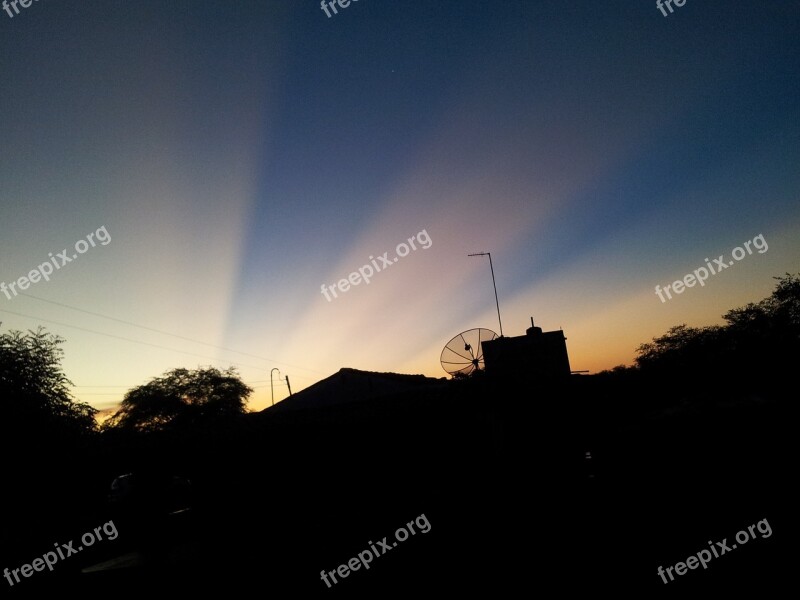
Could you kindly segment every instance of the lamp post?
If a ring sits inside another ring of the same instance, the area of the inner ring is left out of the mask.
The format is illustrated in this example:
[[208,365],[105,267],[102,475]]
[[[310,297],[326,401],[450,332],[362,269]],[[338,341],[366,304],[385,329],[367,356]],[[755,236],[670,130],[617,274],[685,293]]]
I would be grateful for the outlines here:
[[273,368],[270,373],[270,378],[272,397],[272,404],[274,407],[274,396],[273,377],[273,373],[276,369],[280,374],[280,372],[278,368]]
[[468,254],[469,257],[476,256],[481,256],[488,255],[490,263],[490,266],[492,277],[497,309],[498,318],[500,329],[500,337],[503,337],[502,323],[500,317],[499,304],[497,295],[495,279],[491,257],[491,252],[482,252],[480,253]]

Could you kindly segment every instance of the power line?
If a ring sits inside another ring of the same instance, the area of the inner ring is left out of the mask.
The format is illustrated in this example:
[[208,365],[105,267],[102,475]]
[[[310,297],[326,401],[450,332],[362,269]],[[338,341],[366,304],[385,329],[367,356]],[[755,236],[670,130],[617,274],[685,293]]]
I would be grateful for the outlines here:
[[[127,390],[138,387],[142,384],[135,384],[137,385],[125,386],[71,386],[74,388],[116,388]],[[121,392],[81,392],[81,395],[111,395],[118,394]],[[270,384],[258,385],[252,385],[253,382],[242,381],[247,385],[255,389],[266,387]],[[280,380],[275,380],[274,384],[286,385],[285,378]]]
[[267,370],[266,367],[260,367],[238,363],[221,359],[174,349],[159,345],[123,337],[111,334],[95,331],[90,329],[32,316],[2,309],[0,309],[0,312],[11,314],[22,317],[54,324],[112,338],[148,346],[179,353],[220,362],[226,362],[237,366],[254,369]]
[[132,385],[130,386],[110,385],[73,385],[73,387],[82,388],[99,388],[108,389],[115,388],[128,389],[136,386]]
[[24,293],[20,293],[19,295],[80,312],[93,316],[106,319],[161,334],[191,342],[258,359],[277,364],[282,364],[288,367],[309,371],[317,374],[324,375],[323,373],[307,368],[248,353],[212,344],[154,328],[137,324],[132,322],[76,307]]
[[[248,365],[224,359],[178,350],[164,346],[159,345],[96,331],[86,328],[80,327],[42,318],[6,310],[0,309],[0,311],[22,317],[54,324],[112,338],[153,347],[174,352],[230,364],[245,368],[259,369],[267,371],[265,367]],[[137,385],[126,386],[96,385],[73,385],[72,388],[95,388],[108,389],[112,388],[127,389],[131,389],[137,387]],[[300,375],[294,375],[296,377],[310,381],[314,381],[313,379]],[[91,393],[80,392],[81,395],[95,395]],[[251,382],[242,382],[249,386]],[[98,395],[113,395],[111,393]]]
[[[53,324],[111,338],[205,359],[234,365],[244,368],[258,369],[266,371],[265,367],[249,365],[237,362],[180,350],[160,345],[133,339],[60,322],[6,310],[0,309],[3,312],[21,317]],[[286,363],[208,343],[137,324],[98,313],[74,307],[61,303],[22,293],[21,295],[62,307],[106,319],[195,343],[271,362],[320,374],[322,372]],[[127,390],[137,387],[137,385],[128,386],[108,385],[93,385],[79,386],[73,385],[72,388],[92,388],[109,389],[113,388]],[[102,395],[108,396],[120,394],[122,392],[109,392],[105,393],[89,392],[80,392],[76,391],[81,396]],[[254,389],[259,389],[267,386],[251,386],[251,383],[257,383],[266,382],[266,380],[259,380],[252,382],[243,382]],[[301,375],[294,376],[309,381],[314,381],[314,379]],[[284,385],[285,381],[278,381],[279,385]]]

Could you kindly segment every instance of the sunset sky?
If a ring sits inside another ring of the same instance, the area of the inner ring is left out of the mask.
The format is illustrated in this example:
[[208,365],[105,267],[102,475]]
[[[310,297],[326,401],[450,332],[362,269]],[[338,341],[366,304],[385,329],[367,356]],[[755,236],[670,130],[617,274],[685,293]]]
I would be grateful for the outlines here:
[[[104,226],[112,241],[97,245],[17,296],[0,294],[0,331],[44,328],[65,338],[63,366],[77,397],[102,410],[116,406],[127,390],[177,367],[234,366],[255,390],[250,409],[270,405],[270,370],[276,366],[297,391],[343,368],[445,376],[438,361],[443,345],[460,331],[480,326],[499,332],[488,259],[466,254],[491,251],[505,335],[523,335],[532,317],[545,330],[564,328],[572,369],[596,371],[634,360],[636,346],[678,324],[717,324],[725,311],[770,294],[775,276],[800,270],[800,5],[795,1],[691,1],[665,18],[652,2],[552,0],[358,0],[328,18],[317,0],[58,0],[41,0],[12,17],[0,11],[0,282],[13,283],[58,253]],[[654,292],[724,254],[761,234],[768,246],[664,303]],[[335,283],[424,230],[431,241],[328,302],[320,288]],[[276,372],[275,400],[289,393]]]

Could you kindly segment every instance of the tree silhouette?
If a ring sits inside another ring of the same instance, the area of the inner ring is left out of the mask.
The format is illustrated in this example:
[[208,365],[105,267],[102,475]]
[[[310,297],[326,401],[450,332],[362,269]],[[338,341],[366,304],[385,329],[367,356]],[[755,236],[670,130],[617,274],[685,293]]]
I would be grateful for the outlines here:
[[127,392],[119,410],[104,423],[103,430],[113,429],[142,432],[152,432],[185,427],[191,425],[243,414],[246,401],[253,390],[244,384],[234,368],[221,371],[212,367],[189,370],[182,368],[172,370],[144,385],[135,388]]
[[60,363],[64,353],[60,346],[65,340],[46,332],[41,327],[35,331],[22,332],[13,331],[0,335],[0,430],[4,439],[24,440],[31,441],[45,439],[79,436],[93,432],[96,428],[94,417],[97,410],[87,404],[73,401],[69,389],[71,384],[62,371]]
[[768,385],[777,385],[788,378],[800,353],[800,275],[787,274],[775,278],[778,282],[772,294],[761,301],[730,310],[723,317],[727,324],[719,326],[691,327],[683,324],[672,327],[665,334],[639,346],[634,368],[617,367],[607,374],[625,375],[635,372],[652,378],[674,381],[676,377],[693,378],[702,386],[713,387],[722,383],[731,386],[739,385],[764,387]]
[[783,379],[796,368],[797,358],[800,354],[800,275],[787,274],[783,277],[776,277],[778,284],[772,294],[759,302],[729,311],[723,317],[728,324],[725,329],[728,340],[728,353],[731,358],[731,368],[738,370],[756,370],[776,380]]
[[682,324],[670,328],[667,333],[659,337],[654,338],[652,342],[640,345],[637,351],[636,365],[644,372],[651,374],[670,374],[679,373],[691,375],[697,371],[707,368],[706,360],[721,349],[723,327],[717,326],[711,326],[696,328]]

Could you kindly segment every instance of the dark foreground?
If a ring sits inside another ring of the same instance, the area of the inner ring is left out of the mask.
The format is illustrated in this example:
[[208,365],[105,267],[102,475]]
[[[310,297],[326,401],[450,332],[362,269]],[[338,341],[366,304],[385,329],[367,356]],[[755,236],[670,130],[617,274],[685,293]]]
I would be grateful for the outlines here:
[[[91,597],[169,591],[222,591],[233,598],[256,592],[280,597],[390,595],[420,591],[448,594],[476,591],[499,598],[539,592],[610,591],[633,595],[738,592],[751,587],[765,597],[793,583],[797,461],[792,435],[796,426],[792,401],[777,391],[719,390],[699,396],[649,390],[645,384],[627,386],[583,376],[561,385],[531,387],[475,380],[449,383],[409,394],[316,410],[252,415],[221,430],[130,445],[107,442],[81,477],[58,480],[46,493],[32,472],[4,526],[9,543],[3,551],[4,567],[16,568],[49,551],[56,542],[76,538],[113,518],[119,534],[54,565],[53,573],[38,572],[5,590],[19,597],[73,589]],[[118,473],[145,469],[181,472],[194,482],[191,512],[144,518],[115,511],[105,500],[109,481]],[[686,573],[665,584],[658,573],[725,539],[730,548],[738,531],[765,520],[772,533],[766,537],[758,528],[746,543]],[[375,546],[369,570],[360,565],[329,587],[321,577]],[[394,532],[413,522],[415,533],[398,542]]]

